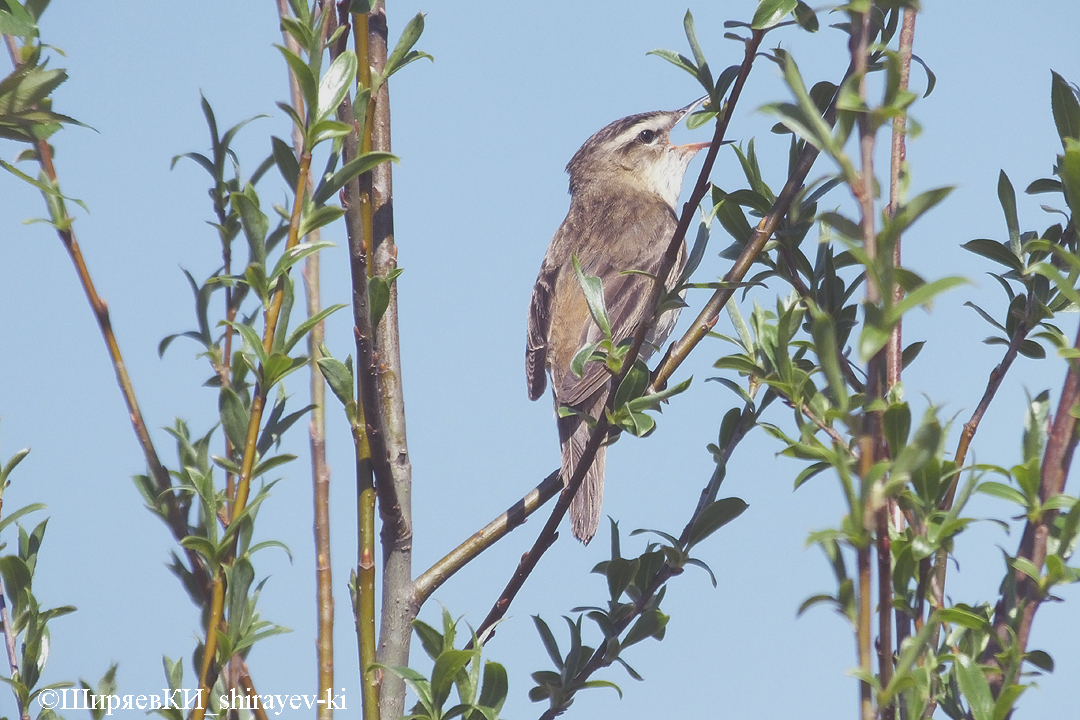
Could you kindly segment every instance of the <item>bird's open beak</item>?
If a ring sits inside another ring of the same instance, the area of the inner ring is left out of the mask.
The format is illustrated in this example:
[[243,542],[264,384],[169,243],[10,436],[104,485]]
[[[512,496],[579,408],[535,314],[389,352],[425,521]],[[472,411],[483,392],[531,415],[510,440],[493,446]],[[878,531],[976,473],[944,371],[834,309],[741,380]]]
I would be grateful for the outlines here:
[[[685,107],[677,111],[679,117],[677,122],[679,122],[707,100],[710,96],[703,96]],[[711,142],[703,142],[699,143],[693,143],[676,146],[678,150],[692,155],[693,154],[710,146]]]
[[693,111],[695,109],[709,99],[709,96],[704,96],[677,111],[680,121]]

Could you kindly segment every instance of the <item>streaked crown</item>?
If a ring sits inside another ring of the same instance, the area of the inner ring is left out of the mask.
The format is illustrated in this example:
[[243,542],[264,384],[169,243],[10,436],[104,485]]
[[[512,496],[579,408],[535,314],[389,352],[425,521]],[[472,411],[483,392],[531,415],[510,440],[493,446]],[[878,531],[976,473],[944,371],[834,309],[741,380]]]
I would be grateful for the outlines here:
[[566,168],[570,176],[570,193],[574,195],[582,191],[597,190],[602,192],[607,184],[622,184],[636,191],[656,193],[674,208],[678,198],[686,168],[693,155],[706,144],[696,144],[677,146],[671,143],[669,135],[673,127],[702,101],[700,100],[684,108],[673,111],[658,111],[643,113],[616,120],[590,137],[573,156]]

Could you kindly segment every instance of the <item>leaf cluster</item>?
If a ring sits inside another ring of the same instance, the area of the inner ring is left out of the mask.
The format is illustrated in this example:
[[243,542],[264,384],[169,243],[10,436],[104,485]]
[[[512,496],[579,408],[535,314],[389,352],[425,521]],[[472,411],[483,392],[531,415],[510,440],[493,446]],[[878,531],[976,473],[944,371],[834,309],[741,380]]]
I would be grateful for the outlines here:
[[[646,436],[655,429],[655,420],[646,414],[646,410],[657,410],[667,399],[688,389],[692,378],[668,388],[649,394],[650,373],[644,361],[637,357],[632,367],[625,372],[616,390],[612,407],[606,412],[611,426],[623,429],[638,437]],[[578,350],[571,362],[571,371],[579,377],[583,375],[586,363],[600,362],[612,376],[618,378],[623,372],[625,361],[633,342],[632,336],[616,341],[605,303],[603,283],[599,276],[585,275],[575,255],[572,263],[592,318],[600,332],[600,338]],[[576,409],[562,406],[559,410],[561,416],[580,414]],[[586,421],[593,425],[595,418],[586,417]]]
[[[8,659],[15,663],[13,668],[6,663],[11,676],[0,676],[0,681],[9,686],[20,709],[28,716],[31,702],[42,693],[50,690],[71,687],[72,683],[64,682],[37,687],[39,681],[49,657],[50,643],[49,623],[54,619],[75,612],[75,607],[42,608],[33,591],[33,581],[39,554],[48,520],[42,521],[29,532],[17,523],[18,519],[45,508],[43,504],[32,504],[14,511],[0,519],[0,533],[13,525],[17,531],[17,544],[15,552],[0,555],[0,578],[3,582],[3,602],[8,614],[1,626],[3,639],[10,638],[6,647],[15,649],[15,656]],[[0,489],[8,487],[10,474],[30,450],[24,449],[2,463],[0,470]],[[0,543],[0,553],[7,547],[7,541]]]
[[[508,681],[505,667],[492,661],[481,661],[482,647],[474,632],[470,643],[466,649],[456,649],[457,623],[444,608],[442,618],[442,632],[419,620],[413,620],[413,627],[426,653],[434,663],[430,678],[408,667],[395,667],[375,666],[390,671],[401,677],[418,698],[417,704],[403,720],[448,720],[459,716],[467,720],[497,720],[508,694]],[[447,709],[443,709],[455,689],[460,702]]]

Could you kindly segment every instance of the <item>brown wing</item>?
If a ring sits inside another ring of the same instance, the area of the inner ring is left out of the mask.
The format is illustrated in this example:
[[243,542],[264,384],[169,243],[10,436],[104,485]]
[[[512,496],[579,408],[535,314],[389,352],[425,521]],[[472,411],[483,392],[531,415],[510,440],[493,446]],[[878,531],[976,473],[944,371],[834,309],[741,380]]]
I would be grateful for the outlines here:
[[[571,215],[584,218],[577,228],[580,239],[574,251],[586,274],[598,276],[603,280],[605,300],[615,342],[619,342],[630,336],[644,316],[653,310],[648,304],[653,279],[639,274],[621,274],[626,270],[636,270],[654,275],[658,274],[664,253],[678,223],[671,208],[659,197],[628,194],[621,196],[609,196],[595,202],[583,201],[580,208],[572,208]],[[588,363],[579,379],[569,369],[571,359],[581,347],[599,339],[600,331],[589,314],[582,290],[571,266],[570,252],[565,252],[565,264],[556,279],[552,317],[556,319],[554,332],[549,332],[549,352],[558,353],[559,357],[552,357],[553,386],[558,403],[575,406],[590,398],[611,376],[600,363]],[[681,249],[678,261],[670,277],[677,277],[685,261],[685,250]],[[564,317],[578,322],[558,322]]]
[[530,400],[536,400],[543,394],[546,387],[546,369],[548,336],[551,322],[551,301],[558,275],[558,266],[550,262],[550,248],[534,287],[529,309],[526,354],[526,376]]

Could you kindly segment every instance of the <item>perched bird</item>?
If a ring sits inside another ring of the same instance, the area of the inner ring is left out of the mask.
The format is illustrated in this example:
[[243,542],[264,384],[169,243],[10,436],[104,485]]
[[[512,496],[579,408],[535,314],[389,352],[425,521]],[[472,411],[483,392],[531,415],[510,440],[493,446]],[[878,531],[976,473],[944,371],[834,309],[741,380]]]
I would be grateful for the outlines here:
[[[556,409],[565,405],[595,418],[603,412],[613,377],[602,363],[587,362],[580,378],[570,369],[574,356],[585,344],[598,341],[602,334],[590,314],[584,294],[572,266],[572,257],[577,259],[584,273],[601,278],[615,344],[632,335],[639,322],[656,311],[648,305],[652,278],[625,270],[640,271],[656,276],[677,224],[675,208],[690,158],[710,143],[673,145],[668,137],[672,128],[700,103],[701,99],[682,109],[638,114],[615,121],[589,138],[568,163],[570,202],[568,214],[551,241],[533,291],[528,318],[526,369],[529,397],[536,401],[546,389],[546,373],[550,373]],[[602,446],[570,506],[572,534],[586,544],[596,533],[600,517],[603,488],[605,452]],[[591,434],[587,423],[577,415],[558,418],[564,484],[568,483]],[[647,358],[669,335],[679,314],[677,309],[666,311],[653,327],[640,356]],[[686,263],[685,243],[664,285],[671,290]]]

